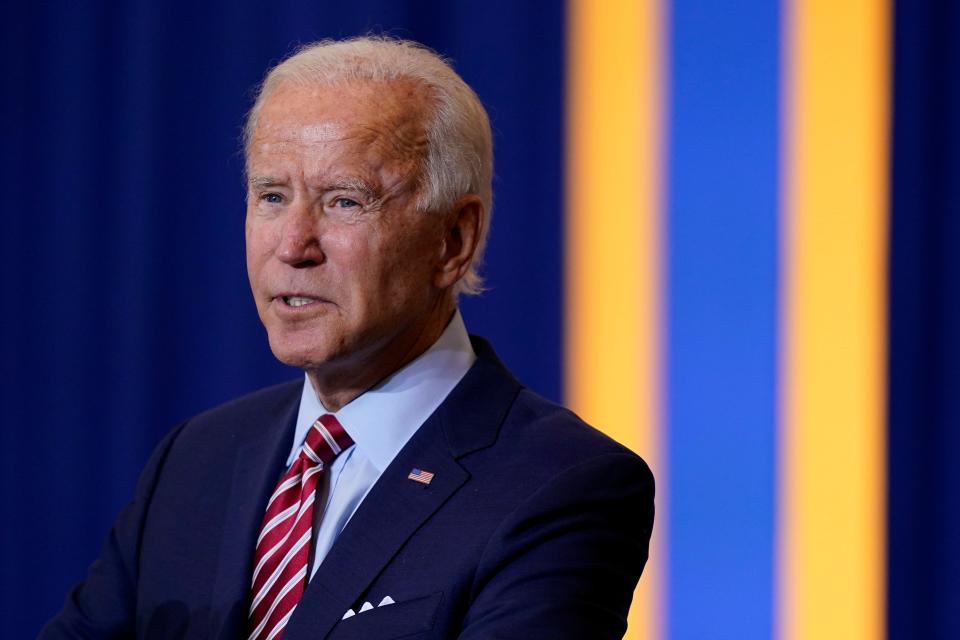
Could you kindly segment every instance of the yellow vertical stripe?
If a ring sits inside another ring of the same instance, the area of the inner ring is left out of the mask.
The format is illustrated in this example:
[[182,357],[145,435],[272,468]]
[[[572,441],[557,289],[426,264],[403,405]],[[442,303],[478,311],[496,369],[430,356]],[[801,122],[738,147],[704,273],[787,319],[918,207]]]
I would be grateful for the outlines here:
[[657,476],[658,512],[649,561],[634,598],[627,638],[649,640],[660,637],[666,516],[663,504],[666,477],[659,430],[660,258],[659,254],[661,191],[660,167],[662,92],[661,6],[657,0],[569,0],[566,239],[566,400],[577,413],[645,457]]
[[783,257],[783,294],[779,551],[779,637],[788,640],[878,640],[884,636],[885,552],[885,276],[887,215],[889,6],[881,0],[791,0],[785,13],[786,69],[784,76],[785,131]]

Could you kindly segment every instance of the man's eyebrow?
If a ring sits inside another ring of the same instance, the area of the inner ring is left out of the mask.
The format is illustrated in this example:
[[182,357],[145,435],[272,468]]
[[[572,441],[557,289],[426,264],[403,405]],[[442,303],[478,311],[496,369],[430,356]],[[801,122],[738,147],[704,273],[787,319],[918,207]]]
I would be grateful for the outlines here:
[[256,187],[269,187],[286,184],[284,180],[270,176],[253,176],[249,178],[249,185]]
[[328,191],[340,190],[358,192],[371,199],[378,197],[378,191],[374,186],[364,179],[356,177],[345,177],[335,179],[324,185],[323,190]]
[[[324,183],[319,189],[325,192],[338,190],[343,191],[350,191],[359,193],[370,199],[376,199],[380,195],[378,189],[368,181],[358,177],[339,177]],[[250,186],[254,188],[267,188],[288,185],[287,181],[273,176],[251,176],[248,181]]]

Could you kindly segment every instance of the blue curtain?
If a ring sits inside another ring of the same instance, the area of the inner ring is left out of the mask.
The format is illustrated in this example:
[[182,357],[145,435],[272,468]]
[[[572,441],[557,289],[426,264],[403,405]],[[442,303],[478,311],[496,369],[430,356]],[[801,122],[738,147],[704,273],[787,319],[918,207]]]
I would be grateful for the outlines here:
[[960,5],[953,0],[899,0],[895,5],[894,125],[893,132],[889,393],[889,639],[955,638],[960,627],[960,468],[960,256],[960,44]]
[[134,0],[123,2],[5,2],[0,31],[2,76],[0,174],[3,184],[2,279],[2,423],[0,499],[4,513],[0,637],[30,638],[60,605],[70,586],[81,579],[120,507],[130,498],[136,477],[151,448],[166,430],[192,414],[249,390],[299,375],[274,361],[247,289],[243,252],[244,195],[238,133],[253,90],[267,68],[303,42],[375,32],[419,40],[453,59],[457,69],[478,92],[491,113],[496,149],[495,212],[486,270],[491,291],[463,305],[469,330],[490,337],[509,366],[534,389],[557,400],[561,392],[561,199],[564,32],[562,3],[365,0],[301,2]]

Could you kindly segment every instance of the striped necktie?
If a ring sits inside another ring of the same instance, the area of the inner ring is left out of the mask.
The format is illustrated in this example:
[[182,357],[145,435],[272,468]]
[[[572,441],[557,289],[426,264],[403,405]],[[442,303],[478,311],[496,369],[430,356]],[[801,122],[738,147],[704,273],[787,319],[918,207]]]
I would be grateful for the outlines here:
[[324,470],[340,452],[354,443],[334,416],[328,414],[320,417],[313,425],[308,433],[297,458],[280,481],[269,501],[256,547],[251,591],[250,626],[252,630],[249,640],[278,640],[306,588],[309,553],[311,545],[313,516],[318,482]]

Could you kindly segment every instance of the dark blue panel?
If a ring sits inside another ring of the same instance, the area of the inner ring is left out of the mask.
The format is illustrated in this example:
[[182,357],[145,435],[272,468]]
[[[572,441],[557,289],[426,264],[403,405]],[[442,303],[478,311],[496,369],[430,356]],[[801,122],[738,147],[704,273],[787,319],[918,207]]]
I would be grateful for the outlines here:
[[496,214],[488,256],[489,294],[464,304],[469,329],[491,337],[503,357],[529,385],[556,399],[560,395],[561,301],[563,3],[467,2],[365,0],[256,2],[252,0],[203,2],[135,0],[115,3],[51,2],[5,3],[0,32],[0,65],[5,83],[0,108],[0,173],[4,180],[2,251],[2,347],[0,509],[18,524],[3,526],[0,637],[32,637],[87,568],[117,511],[130,495],[137,475],[155,441],[176,422],[235,395],[298,374],[274,362],[248,293],[243,254],[244,205],[238,133],[253,88],[268,67],[303,42],[375,31],[420,40],[450,56],[490,109],[497,153]]
[[955,638],[960,627],[960,547],[960,465],[956,464],[960,445],[960,396],[956,391],[960,373],[960,107],[960,8],[953,0],[900,1],[895,3],[894,123],[893,132],[889,377],[888,636],[891,640]]
[[668,316],[669,532],[669,626],[673,639],[767,639],[772,633],[777,274],[779,22],[778,4],[769,1],[709,2],[682,0],[672,3],[670,91],[668,225]]

